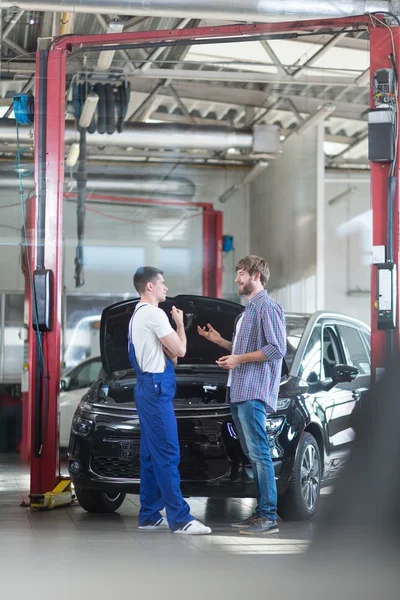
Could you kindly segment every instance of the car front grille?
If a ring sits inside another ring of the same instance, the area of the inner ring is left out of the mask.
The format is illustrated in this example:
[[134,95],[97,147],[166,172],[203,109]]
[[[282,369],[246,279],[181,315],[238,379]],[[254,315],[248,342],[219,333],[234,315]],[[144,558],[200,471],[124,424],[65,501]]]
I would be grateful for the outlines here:
[[[101,477],[109,479],[140,479],[140,461],[135,459],[128,460],[115,457],[96,456],[91,458],[91,469],[94,474]],[[190,464],[184,461],[180,463],[179,470],[182,479],[186,480],[190,479]],[[181,455],[181,461],[183,458]]]
[[112,457],[96,456],[91,459],[91,470],[98,476],[111,479],[139,479],[140,475],[140,466],[139,461],[133,460],[124,460],[117,457]]

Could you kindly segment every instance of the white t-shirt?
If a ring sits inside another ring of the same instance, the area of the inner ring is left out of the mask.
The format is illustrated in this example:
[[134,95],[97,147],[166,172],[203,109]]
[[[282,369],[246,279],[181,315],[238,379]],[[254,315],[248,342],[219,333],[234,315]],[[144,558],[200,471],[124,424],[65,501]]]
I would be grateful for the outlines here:
[[[241,326],[243,318],[243,313],[238,320],[236,326],[235,336],[234,337],[232,349],[232,355],[233,355],[235,351],[236,343]],[[230,369],[229,374],[227,386],[229,387],[231,386],[232,376],[232,369]]]
[[173,332],[174,330],[171,326],[167,316],[163,310],[157,307],[144,303],[139,303],[133,316],[130,323],[130,331],[135,350],[136,359],[142,372],[159,373],[164,371],[166,367],[166,358],[159,340]]

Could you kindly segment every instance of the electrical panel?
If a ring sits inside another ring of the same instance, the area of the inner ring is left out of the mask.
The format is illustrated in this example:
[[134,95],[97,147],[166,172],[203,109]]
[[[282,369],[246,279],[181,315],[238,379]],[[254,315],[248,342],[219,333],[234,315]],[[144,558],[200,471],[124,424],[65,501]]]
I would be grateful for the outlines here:
[[372,80],[372,84],[374,91],[374,101],[376,107],[385,106],[395,103],[395,83],[394,70],[390,68],[383,68],[377,70],[374,74]]
[[397,280],[396,273],[396,265],[392,263],[386,263],[378,265],[378,330],[387,330],[394,329],[396,325],[396,284]]
[[378,69],[373,75],[372,80],[372,85],[374,92],[374,96],[375,109],[370,110],[368,114],[368,154],[370,162],[380,163],[393,162],[395,157],[396,135],[396,125],[397,113],[395,89],[395,77],[394,70],[389,68]]
[[33,275],[34,291],[35,298],[33,322],[33,328],[42,332],[47,332],[52,330],[51,299],[51,293],[53,277],[53,271],[46,269],[36,269]]

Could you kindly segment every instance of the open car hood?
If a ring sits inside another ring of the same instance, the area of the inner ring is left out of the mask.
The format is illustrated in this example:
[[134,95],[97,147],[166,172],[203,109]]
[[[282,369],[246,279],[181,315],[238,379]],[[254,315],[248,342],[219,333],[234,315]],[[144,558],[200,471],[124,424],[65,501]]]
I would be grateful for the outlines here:
[[[209,323],[219,331],[223,338],[231,340],[236,317],[243,311],[243,305],[223,300],[191,295],[180,295],[173,298],[169,298],[158,306],[166,312],[172,326],[176,329],[171,317],[170,312],[173,305],[183,311],[185,328],[187,337],[187,352],[185,357],[179,360],[179,364],[215,365],[215,361],[222,356],[227,354],[227,351],[209,342],[197,333],[197,325],[202,327]],[[103,310],[100,329],[100,347],[103,367],[108,376],[118,371],[122,371],[131,369],[128,353],[128,326],[134,310],[139,300],[132,299],[109,306]]]

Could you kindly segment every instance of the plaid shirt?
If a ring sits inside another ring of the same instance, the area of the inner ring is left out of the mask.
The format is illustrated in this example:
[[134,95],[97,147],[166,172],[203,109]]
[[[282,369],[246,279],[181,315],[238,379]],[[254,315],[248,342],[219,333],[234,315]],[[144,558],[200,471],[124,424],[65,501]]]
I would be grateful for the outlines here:
[[276,410],[277,401],[281,376],[282,361],[286,353],[286,326],[284,313],[282,307],[268,295],[267,291],[263,290],[254,296],[246,306],[243,315],[243,319],[239,330],[234,353],[238,355],[254,352],[260,350],[267,357],[267,361],[242,364],[232,370],[232,378],[229,396],[230,402],[237,403],[255,399],[263,400],[267,406],[267,410],[272,412]]

